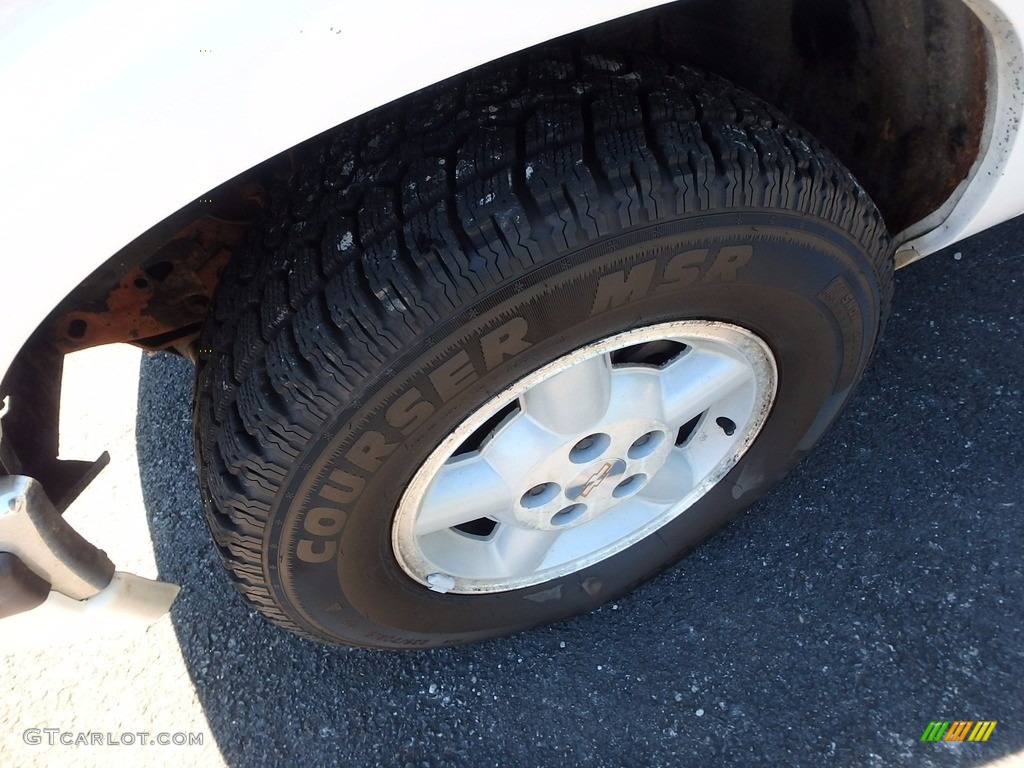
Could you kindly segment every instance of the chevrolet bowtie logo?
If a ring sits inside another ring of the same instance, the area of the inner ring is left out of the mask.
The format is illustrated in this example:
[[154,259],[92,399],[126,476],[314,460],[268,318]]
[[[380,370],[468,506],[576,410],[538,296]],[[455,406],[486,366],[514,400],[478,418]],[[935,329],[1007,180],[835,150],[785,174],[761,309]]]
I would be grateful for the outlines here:
[[591,492],[599,486],[612,470],[613,462],[606,462],[586,483],[580,495],[582,498],[586,498]]

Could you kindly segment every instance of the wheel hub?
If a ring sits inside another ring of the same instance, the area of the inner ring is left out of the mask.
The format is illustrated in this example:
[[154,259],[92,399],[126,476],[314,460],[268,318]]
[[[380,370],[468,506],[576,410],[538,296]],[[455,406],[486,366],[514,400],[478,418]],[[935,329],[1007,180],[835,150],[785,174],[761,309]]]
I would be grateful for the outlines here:
[[635,419],[612,424],[602,424],[597,431],[565,442],[538,464],[530,474],[513,512],[517,523],[535,530],[559,530],[584,524],[609,511],[643,489],[647,482],[661,470],[672,446],[667,437],[669,426],[655,419]]

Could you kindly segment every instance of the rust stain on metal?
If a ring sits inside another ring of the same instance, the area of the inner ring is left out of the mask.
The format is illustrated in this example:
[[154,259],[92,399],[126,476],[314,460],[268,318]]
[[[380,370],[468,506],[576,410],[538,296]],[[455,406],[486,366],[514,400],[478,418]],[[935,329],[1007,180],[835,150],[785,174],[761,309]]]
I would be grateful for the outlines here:
[[49,335],[63,353],[114,342],[130,342],[148,349],[164,349],[181,345],[196,336],[209,306],[219,275],[247,229],[249,222],[228,222],[207,217],[192,223],[179,232],[140,267],[134,269],[121,277],[96,300],[57,315],[51,323]]
[[970,78],[969,95],[964,104],[963,131],[953,131],[950,136],[949,155],[954,164],[948,177],[947,182],[951,190],[966,178],[978,155],[986,122],[986,114],[988,103],[987,85],[988,73],[988,40],[983,25],[975,18],[970,30],[969,45],[971,60],[967,68]]

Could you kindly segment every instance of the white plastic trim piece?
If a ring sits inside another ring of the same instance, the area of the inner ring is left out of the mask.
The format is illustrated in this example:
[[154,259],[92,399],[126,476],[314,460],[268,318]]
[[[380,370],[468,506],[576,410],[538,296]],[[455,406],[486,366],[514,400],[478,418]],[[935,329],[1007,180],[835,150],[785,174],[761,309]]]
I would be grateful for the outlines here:
[[130,573],[116,572],[109,585],[87,600],[76,600],[54,591],[50,593],[46,601],[34,609],[0,620],[0,652],[33,649],[48,645],[66,644],[69,638],[118,635],[143,630],[167,613],[180,589],[179,585],[146,579]]

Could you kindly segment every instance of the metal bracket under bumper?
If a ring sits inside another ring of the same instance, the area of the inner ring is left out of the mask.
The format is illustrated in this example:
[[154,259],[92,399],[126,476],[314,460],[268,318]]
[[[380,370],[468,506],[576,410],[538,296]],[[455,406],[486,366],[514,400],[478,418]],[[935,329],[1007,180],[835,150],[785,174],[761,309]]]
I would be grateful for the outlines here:
[[[135,626],[147,626],[168,611],[179,590],[177,585],[143,578],[133,574],[117,572],[106,554],[88,542],[69,525],[53,505],[38,481],[26,476],[1,476],[0,481],[0,553],[6,553],[1,589],[7,591],[8,616],[0,621],[0,646],[29,645],[62,640],[71,631],[77,636],[90,633],[90,627],[105,633]],[[41,581],[50,592],[43,601],[39,589]],[[0,608],[5,604],[5,595],[0,595]]]

